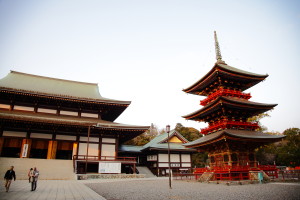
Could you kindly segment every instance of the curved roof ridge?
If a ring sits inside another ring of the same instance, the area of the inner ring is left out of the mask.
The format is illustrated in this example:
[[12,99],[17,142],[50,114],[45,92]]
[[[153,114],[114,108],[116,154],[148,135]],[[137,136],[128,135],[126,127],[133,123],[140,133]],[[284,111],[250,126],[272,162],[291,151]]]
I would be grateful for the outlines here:
[[58,78],[56,78],[40,75],[32,74],[21,72],[16,71],[12,70],[10,70],[11,73],[16,74],[24,75],[29,76],[40,78],[48,79],[53,80],[63,81],[77,83],[82,84],[97,85],[98,85],[98,83],[94,83],[84,82],[71,80]]
[[7,90],[12,90],[14,91],[32,93],[38,95],[45,95],[56,96],[66,98],[71,98],[83,100],[94,101],[106,101],[118,104],[130,104],[130,101],[124,101],[106,98],[101,96],[99,91],[99,87],[97,83],[90,83],[68,80],[37,75],[25,73],[14,71],[10,71],[4,78],[0,79],[0,88]]

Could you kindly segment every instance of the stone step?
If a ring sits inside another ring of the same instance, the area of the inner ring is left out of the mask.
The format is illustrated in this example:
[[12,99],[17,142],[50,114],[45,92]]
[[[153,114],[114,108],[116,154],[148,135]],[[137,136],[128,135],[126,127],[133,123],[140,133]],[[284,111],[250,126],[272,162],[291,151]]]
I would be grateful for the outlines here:
[[147,178],[156,177],[149,169],[148,167],[144,166],[140,166],[136,167],[138,170],[140,175],[141,174],[145,174],[146,179]]

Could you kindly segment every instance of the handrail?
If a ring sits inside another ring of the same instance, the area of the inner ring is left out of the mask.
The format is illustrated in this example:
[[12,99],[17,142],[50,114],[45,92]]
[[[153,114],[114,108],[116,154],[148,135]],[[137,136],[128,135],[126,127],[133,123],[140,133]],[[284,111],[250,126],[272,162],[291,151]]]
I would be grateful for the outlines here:
[[73,158],[73,160],[80,160],[97,161],[131,161],[136,162],[136,157],[123,157],[107,156],[94,156],[78,155],[74,155]]
[[247,129],[254,130],[258,128],[260,128],[259,127],[258,123],[254,122],[246,122],[232,121],[225,119],[224,119],[215,123],[211,123],[208,127],[204,128],[203,128],[200,130],[201,134],[207,135],[208,134],[211,132],[216,131],[220,129],[233,128],[242,128]]
[[247,100],[251,98],[251,94],[249,93],[244,93],[239,91],[228,89],[220,88],[220,89],[209,95],[208,96],[208,97],[203,100],[200,101],[200,105],[204,106],[206,105],[217,98],[217,97],[222,96],[228,96],[242,98]]

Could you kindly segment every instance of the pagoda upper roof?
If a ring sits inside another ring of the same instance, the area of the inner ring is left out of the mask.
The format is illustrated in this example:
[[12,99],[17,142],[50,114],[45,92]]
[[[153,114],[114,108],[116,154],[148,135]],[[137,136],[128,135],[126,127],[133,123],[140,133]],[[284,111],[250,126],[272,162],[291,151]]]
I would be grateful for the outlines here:
[[182,117],[187,119],[200,121],[204,121],[203,119],[208,116],[212,113],[225,107],[227,107],[233,109],[237,109],[240,111],[247,111],[247,113],[251,116],[248,116],[248,117],[256,115],[267,111],[271,109],[276,106],[278,105],[276,104],[267,104],[254,102],[239,98],[233,97],[229,97],[221,96],[217,98],[217,99],[198,110],[194,112],[187,115],[183,116]]
[[243,91],[251,87],[265,79],[269,75],[263,75],[250,72],[246,71],[227,65],[225,62],[223,63],[216,62],[214,66],[208,73],[195,83],[189,87],[185,89],[183,89],[184,92],[193,94],[202,95],[208,95],[205,91],[205,89],[216,82],[221,77],[226,80],[232,80],[235,82],[241,82],[245,83],[240,85],[234,85]]
[[248,141],[260,143],[268,143],[278,141],[286,136],[282,135],[271,135],[266,133],[254,131],[245,130],[225,129],[202,137],[194,141],[184,144],[183,145],[190,148],[205,146],[214,143],[223,139],[229,140]]
[[132,102],[128,101],[123,101],[105,98],[100,95],[99,91],[98,84],[94,83],[90,83],[74,81],[47,77],[13,71],[11,71],[8,75],[0,80],[0,89],[5,90],[21,92],[30,94],[39,95],[45,97],[58,97],[68,99],[75,99],[91,103],[94,102],[101,102],[105,103],[116,104],[128,105]]

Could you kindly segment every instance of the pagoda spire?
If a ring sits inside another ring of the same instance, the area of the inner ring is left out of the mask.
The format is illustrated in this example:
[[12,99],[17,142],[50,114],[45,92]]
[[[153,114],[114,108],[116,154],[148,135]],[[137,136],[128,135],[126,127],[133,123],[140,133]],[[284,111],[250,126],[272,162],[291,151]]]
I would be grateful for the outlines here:
[[222,59],[220,48],[219,43],[217,37],[216,31],[214,31],[215,46],[215,50],[217,62],[218,63],[222,64],[226,64]]

